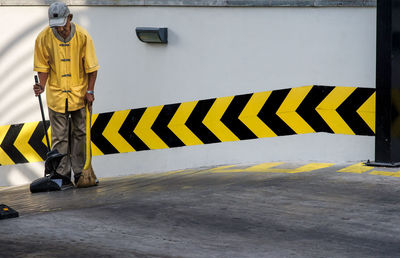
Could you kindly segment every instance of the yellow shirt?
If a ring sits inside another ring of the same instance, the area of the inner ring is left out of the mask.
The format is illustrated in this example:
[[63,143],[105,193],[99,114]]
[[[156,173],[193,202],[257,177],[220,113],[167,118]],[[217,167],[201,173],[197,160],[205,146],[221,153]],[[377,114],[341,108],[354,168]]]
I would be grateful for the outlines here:
[[93,41],[88,32],[78,25],[71,23],[71,34],[65,41],[54,29],[47,27],[39,34],[35,41],[34,64],[34,71],[47,73],[49,74],[46,89],[46,94],[48,107],[54,111],[61,113],[65,113],[65,103],[68,98],[68,111],[74,111],[84,107],[84,97],[86,93],[88,85],[88,74],[98,70],[99,68],[95,51]]

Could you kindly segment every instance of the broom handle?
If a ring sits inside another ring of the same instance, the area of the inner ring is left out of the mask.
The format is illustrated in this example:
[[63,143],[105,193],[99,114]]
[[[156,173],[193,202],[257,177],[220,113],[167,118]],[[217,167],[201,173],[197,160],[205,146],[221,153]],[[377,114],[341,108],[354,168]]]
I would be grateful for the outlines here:
[[[46,139],[48,150],[49,153],[51,150],[49,139],[47,132],[45,117],[43,107],[41,96],[40,93],[38,96],[39,102],[41,113],[43,124],[43,128],[45,133]],[[35,82],[35,84],[39,84],[38,76],[36,75],[34,76]]]

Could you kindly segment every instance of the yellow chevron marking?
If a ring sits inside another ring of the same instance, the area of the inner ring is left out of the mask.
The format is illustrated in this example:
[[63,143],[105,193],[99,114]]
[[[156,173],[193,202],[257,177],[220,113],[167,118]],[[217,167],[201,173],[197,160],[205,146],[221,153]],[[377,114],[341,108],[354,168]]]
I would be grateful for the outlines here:
[[238,167],[238,165],[226,165],[217,167],[204,171],[204,172],[219,173],[224,173],[239,172],[243,172],[243,169],[235,169],[233,168]]
[[[374,170],[373,171],[374,167],[369,167],[365,165],[362,163],[359,163],[349,166],[337,171],[338,172],[352,173],[356,173],[361,174],[361,173],[370,172],[367,174],[374,175],[385,176],[396,177],[400,177],[400,171],[387,171]],[[388,168],[386,168],[390,170],[391,169],[393,170],[393,168]]]
[[375,133],[375,113],[376,97],[376,93],[373,93],[370,97],[357,111],[357,112],[361,117],[367,124],[374,133]]
[[151,149],[161,149],[168,148],[168,147],[151,128],[160,112],[162,111],[163,106],[156,106],[152,107],[148,107],[145,111],[142,117],[134,130],[134,133]]
[[355,134],[341,117],[336,111],[336,110],[351,94],[357,87],[335,87],[330,93],[320,104],[316,109],[316,110],[334,132],[336,134],[344,134],[355,135]]
[[38,125],[39,122],[32,122],[28,123],[25,123],[23,126],[14,143],[14,145],[28,161],[29,162],[34,162],[43,161],[43,160],[37,152],[30,146],[28,142],[32,135]]
[[214,133],[221,142],[232,141],[239,141],[240,139],[227,128],[220,120],[227,109],[232,100],[233,100],[234,96],[229,97],[225,97],[217,98],[205,117],[203,121],[203,124]]
[[268,163],[264,163],[249,167],[250,168],[246,168],[244,172],[268,172],[268,170],[274,167],[284,164],[284,162],[270,162]]
[[[104,154],[93,142],[92,140],[91,142],[92,156],[97,156],[104,155]],[[91,127],[92,127],[99,115],[100,114],[93,114],[92,116],[91,123]]]
[[[47,131],[47,133],[49,138],[50,146],[51,144],[51,127],[50,125]],[[48,147],[47,144],[46,136],[44,135],[42,139],[43,144],[47,147]]]
[[124,111],[120,111],[114,112],[114,113],[111,118],[103,132],[103,136],[121,153],[130,152],[134,152],[135,150],[134,149],[118,132],[124,122],[130,111],[131,110],[122,110]]
[[277,136],[261,119],[257,116],[260,111],[270,95],[271,91],[266,92],[254,93],[245,107],[239,116],[239,120],[243,122],[258,138],[273,137]]
[[298,107],[302,102],[312,88],[314,86],[303,86],[305,87],[292,88],[287,96],[281,105],[276,114],[290,127],[298,134],[315,133],[315,132],[308,124],[296,111]]
[[336,172],[353,173],[363,173],[369,171],[373,169],[372,167],[368,167],[366,166],[362,163],[359,163],[352,165],[339,170]]
[[278,166],[284,164],[284,162],[270,162],[268,163],[264,163],[245,168],[237,165],[230,165],[218,167],[214,168],[208,171],[215,173],[227,173],[246,172],[266,172],[266,168],[267,169]]
[[166,172],[164,172],[168,174],[167,175],[181,174],[185,174],[194,170],[195,169],[180,169],[182,170],[177,170]]
[[187,146],[195,145],[199,145],[204,144],[185,124],[190,115],[194,109],[198,102],[197,101],[182,103],[177,110],[175,114],[168,125],[168,128]]
[[309,172],[320,169],[330,167],[334,165],[333,163],[312,163],[305,165],[295,169],[287,169],[273,168],[268,170],[268,172],[283,173],[298,173]]
[[246,168],[240,168],[236,165],[224,166],[215,168],[209,170],[209,172],[218,173],[222,173],[243,172],[247,172],[270,173],[295,173],[310,172],[315,170],[329,167],[335,165],[332,163],[312,163],[302,166],[298,168],[291,169],[277,168],[273,168],[285,163],[283,162],[270,162],[268,163],[264,163]]
[[[0,165],[11,165],[15,164],[10,157],[6,154],[4,150],[0,147]],[[8,131],[11,126],[12,125],[7,125],[5,126],[0,126],[0,146],[3,141]]]
[[94,142],[91,142],[92,154],[92,156],[100,156],[105,154],[103,153],[102,152],[95,144],[92,143]]

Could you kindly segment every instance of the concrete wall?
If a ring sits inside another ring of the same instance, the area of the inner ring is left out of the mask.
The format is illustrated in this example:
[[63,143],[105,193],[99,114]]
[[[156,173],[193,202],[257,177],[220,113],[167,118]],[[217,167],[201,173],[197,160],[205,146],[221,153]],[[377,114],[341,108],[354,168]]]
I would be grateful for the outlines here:
[[[376,9],[364,7],[340,8],[289,8],[237,7],[233,8],[132,6],[118,7],[71,6],[75,21],[86,28],[93,37],[101,67],[96,87],[96,100],[93,113],[99,113],[212,98],[310,85],[326,85],[375,88],[375,57]],[[374,159],[374,137],[318,133],[259,139],[244,141],[127,153],[94,157],[93,164],[96,173],[101,177],[161,171],[229,163],[249,163],[282,160],[305,160],[341,162]],[[32,92],[33,74],[32,70],[34,38],[47,23],[47,6],[1,6],[0,14],[0,126],[41,120],[38,103]],[[13,185],[27,183],[43,174],[43,162],[8,166],[0,166],[0,185]],[[140,42],[133,31],[140,26],[169,27],[169,45],[151,45]]]

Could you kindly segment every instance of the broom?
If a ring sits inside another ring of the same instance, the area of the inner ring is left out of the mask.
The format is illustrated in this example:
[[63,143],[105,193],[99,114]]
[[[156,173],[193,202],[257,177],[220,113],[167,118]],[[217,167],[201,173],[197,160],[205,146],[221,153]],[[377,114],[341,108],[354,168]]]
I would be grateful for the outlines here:
[[91,128],[91,113],[89,110],[88,105],[86,105],[86,157],[85,164],[80,177],[76,185],[77,188],[82,188],[94,186],[98,185],[98,180],[93,170],[91,163],[91,132],[90,134]]

